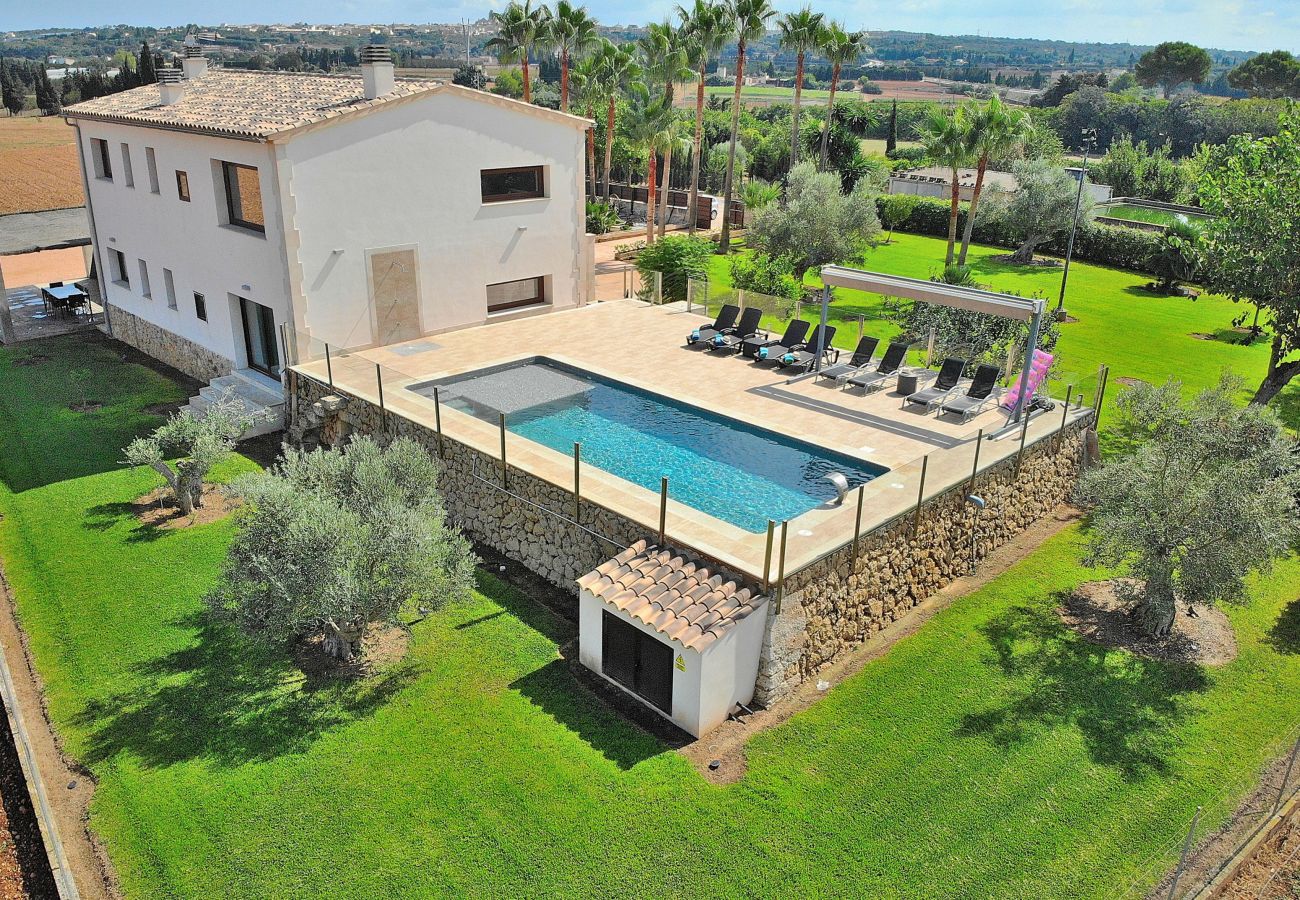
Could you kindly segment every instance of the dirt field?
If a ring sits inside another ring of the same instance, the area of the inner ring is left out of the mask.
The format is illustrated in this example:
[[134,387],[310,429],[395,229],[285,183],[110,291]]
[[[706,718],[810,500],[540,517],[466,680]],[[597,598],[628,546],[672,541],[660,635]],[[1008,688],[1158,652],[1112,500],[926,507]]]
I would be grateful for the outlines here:
[[2,117],[0,121],[0,215],[82,205],[85,201],[76,157],[73,130],[59,117]]
[[74,281],[85,277],[88,271],[84,248],[74,247],[33,253],[0,257],[0,270],[3,274],[5,286],[10,289],[28,285],[46,285],[53,281]]

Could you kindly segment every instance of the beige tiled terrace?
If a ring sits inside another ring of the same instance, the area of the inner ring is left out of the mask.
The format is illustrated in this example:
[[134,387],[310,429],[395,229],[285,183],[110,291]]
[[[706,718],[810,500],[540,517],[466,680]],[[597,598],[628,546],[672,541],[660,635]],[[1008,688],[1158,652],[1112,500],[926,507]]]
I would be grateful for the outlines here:
[[[623,299],[545,315],[514,319],[398,344],[341,354],[333,350],[327,368],[323,345],[300,346],[300,371],[356,397],[378,403],[380,378],[387,411],[435,428],[435,403],[405,388],[410,385],[535,356],[545,357],[891,469],[862,488],[862,534],[910,510],[917,504],[923,458],[927,458],[924,496],[930,497],[970,477],[978,443],[980,469],[1017,453],[1021,437],[1019,428],[977,443],[981,428],[991,435],[1006,425],[1006,416],[992,406],[966,423],[901,407],[901,397],[890,389],[867,395],[809,379],[789,383],[790,372],[685,346],[685,336],[705,318],[676,308]],[[767,535],[751,533],[670,499],[665,530],[670,541],[700,551],[757,580],[764,577]],[[840,507],[826,504],[788,521],[784,571],[789,575],[852,540],[858,500],[855,492]],[[648,536],[658,533],[660,495],[585,464],[581,476],[581,496],[644,525]],[[563,487],[573,487],[573,457],[507,432],[507,463]],[[445,406],[441,408],[443,434],[497,458],[501,454],[499,427]],[[1036,442],[1091,411],[1072,406],[1067,414],[1059,407],[1030,419],[1026,442]],[[780,522],[770,577],[778,575]]]

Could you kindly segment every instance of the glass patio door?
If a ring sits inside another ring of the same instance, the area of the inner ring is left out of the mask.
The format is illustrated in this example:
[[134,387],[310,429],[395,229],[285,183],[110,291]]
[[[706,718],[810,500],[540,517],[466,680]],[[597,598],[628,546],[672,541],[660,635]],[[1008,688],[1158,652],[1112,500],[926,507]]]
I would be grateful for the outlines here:
[[240,297],[239,301],[248,363],[250,367],[273,377],[280,377],[280,363],[273,311],[268,307]]

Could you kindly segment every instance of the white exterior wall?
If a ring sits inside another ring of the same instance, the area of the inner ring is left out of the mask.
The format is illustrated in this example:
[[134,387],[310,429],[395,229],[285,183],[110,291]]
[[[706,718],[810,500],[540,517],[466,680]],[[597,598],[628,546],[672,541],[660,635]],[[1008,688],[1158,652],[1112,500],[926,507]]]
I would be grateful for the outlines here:
[[685,668],[674,665],[671,712],[667,717],[688,733],[700,737],[722,724],[737,703],[748,704],[753,698],[766,617],[762,611],[753,613],[738,622],[702,653],[668,639],[648,625],[609,606],[585,588],[579,595],[579,660],[586,667],[621,689],[627,690],[602,673],[602,615],[607,611],[673,649],[674,661],[680,658]]
[[[585,233],[583,128],[446,91],[390,104],[290,136],[276,151],[283,159],[281,183],[289,228],[297,230],[297,245],[289,248],[296,297],[301,299],[299,332],[336,346],[359,347],[373,343],[367,270],[367,251],[415,247],[422,332],[428,334],[487,322],[487,284],[546,275],[551,310],[585,303],[591,279],[590,242]],[[480,170],[529,165],[546,166],[546,198],[484,204],[481,197]]]
[[[273,308],[277,323],[292,320],[283,235],[273,224],[280,221],[271,148],[265,143],[218,138],[185,132],[79,120],[80,148],[93,213],[95,250],[108,302],[233,361],[235,369],[247,366],[247,359],[239,315],[231,296],[240,296]],[[257,166],[261,180],[265,235],[226,225],[226,202],[218,160]],[[107,139],[113,166],[113,181],[97,178],[91,138]],[[109,248],[124,252],[131,281],[129,289],[114,282]],[[154,147],[160,193],[151,193],[145,148]],[[178,309],[168,309],[162,268],[172,270]],[[134,187],[126,187],[120,147],[125,141],[130,147]],[[175,170],[188,173],[191,202],[179,200]],[[147,262],[153,298],[142,297],[138,260]],[[208,321],[197,319],[192,294],[196,291],[205,295]]]

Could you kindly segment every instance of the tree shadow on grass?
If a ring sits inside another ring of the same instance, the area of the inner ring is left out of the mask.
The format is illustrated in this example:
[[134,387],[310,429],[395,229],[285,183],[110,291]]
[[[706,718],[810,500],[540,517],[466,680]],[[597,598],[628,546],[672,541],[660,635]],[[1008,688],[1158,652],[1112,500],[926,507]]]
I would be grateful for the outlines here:
[[285,754],[304,751],[322,734],[372,713],[418,676],[420,667],[408,659],[366,679],[326,678],[310,681],[295,667],[286,649],[251,644],[227,626],[200,612],[176,624],[196,629],[196,641],[188,647],[138,665],[133,672],[141,683],[131,690],[92,700],[73,720],[89,733],[85,762],[93,764],[124,754],[138,759],[145,767],[161,767],[201,758],[226,766],[273,759]]
[[139,521],[137,517],[138,506],[131,502],[109,502],[90,507],[87,511],[84,527],[95,531],[107,531],[124,521],[134,522],[131,533],[123,540],[127,543],[148,543],[178,532],[174,529],[166,529]]
[[1283,608],[1273,626],[1268,632],[1267,641],[1273,648],[1282,653],[1295,654],[1300,653],[1300,598],[1292,601]]
[[1065,599],[1059,594],[1053,604],[1040,607],[1016,606],[980,627],[993,649],[988,661],[1014,682],[1007,697],[987,710],[966,715],[958,734],[985,738],[1006,749],[1031,739],[1041,729],[1068,725],[1079,730],[1091,759],[1100,764],[1116,768],[1126,779],[1167,772],[1178,743],[1174,728],[1187,714],[1186,696],[1207,690],[1209,680],[1198,666],[1149,660],[1087,642],[1070,634],[1058,620],[1053,609]]

